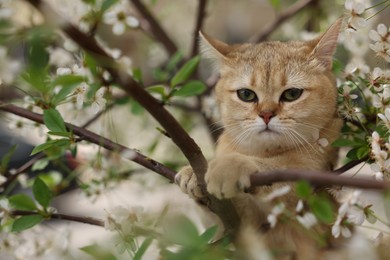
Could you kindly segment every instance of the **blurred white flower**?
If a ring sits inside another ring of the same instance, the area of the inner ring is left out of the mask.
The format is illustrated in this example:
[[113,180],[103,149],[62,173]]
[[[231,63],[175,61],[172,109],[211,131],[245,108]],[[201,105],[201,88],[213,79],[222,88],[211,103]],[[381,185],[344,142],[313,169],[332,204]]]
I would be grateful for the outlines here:
[[340,234],[344,237],[347,238],[351,237],[352,234],[348,227],[343,224],[342,222],[343,218],[339,217],[338,217],[336,221],[332,227],[332,231],[331,229],[332,235],[336,238],[337,238],[341,235]]
[[380,57],[381,57],[388,62],[390,62],[390,51],[389,46],[380,42],[374,42],[376,43],[372,44],[369,45],[372,50]]
[[280,204],[275,205],[271,211],[271,213],[267,216],[267,220],[269,223],[271,228],[274,228],[276,225],[278,220],[279,214],[280,216],[283,212],[285,208],[285,205],[282,203],[278,203]]
[[345,8],[349,17],[348,20],[348,26],[346,27],[353,29],[353,30],[357,30],[366,26],[367,22],[362,16],[366,8],[364,4],[358,1],[354,0],[346,0],[345,4]]
[[112,231],[117,230],[121,230],[125,234],[129,234],[133,233],[133,228],[134,224],[142,222],[143,218],[144,208],[140,206],[130,207],[132,208],[126,208],[122,206],[117,206],[107,213],[104,222],[104,227],[108,230]]
[[132,28],[136,28],[140,26],[139,20],[135,17],[131,15],[126,14],[123,10],[124,7],[122,5],[118,4],[111,10],[106,12],[103,16],[103,22],[105,23],[113,26],[112,30],[115,35],[122,35],[125,31],[127,27]]
[[356,74],[357,75],[363,77],[368,73],[369,73],[370,69],[368,65],[365,63],[364,59],[356,57],[353,57],[346,66],[344,72],[348,75]]
[[15,80],[18,75],[19,71],[21,70],[22,66],[20,62],[16,60],[10,59],[7,54],[7,49],[4,47],[0,47],[0,78],[3,84],[11,84]]
[[11,218],[10,214],[11,208],[9,204],[9,203],[8,199],[4,198],[0,199],[0,218],[1,220],[0,225],[3,225],[7,223]]
[[283,186],[274,190],[265,197],[262,199],[265,201],[271,201],[275,199],[276,198],[283,196],[287,194],[291,191],[291,187],[287,185]]
[[82,84],[77,87],[73,93],[76,97],[76,107],[77,109],[81,109],[83,106],[85,98],[85,95],[88,89],[88,85],[84,82]]
[[299,223],[301,223],[304,227],[308,229],[317,224],[317,220],[314,214],[310,213],[311,212],[306,212],[305,214],[301,216],[299,215],[296,217]]
[[390,34],[388,30],[384,24],[379,24],[376,31],[374,30],[370,30],[369,34],[369,38],[374,41],[377,42],[389,43],[390,39]]
[[296,206],[296,212],[298,212],[298,213],[302,211],[304,207],[303,201],[301,200],[299,200]]
[[94,113],[98,113],[99,111],[104,109],[106,103],[106,99],[104,97],[105,92],[105,88],[103,87],[96,91],[96,92],[91,105],[94,112]]
[[48,50],[50,55],[49,58],[49,63],[58,67],[64,67],[68,66],[73,65],[75,61],[74,60],[73,56],[67,51],[62,48],[49,48],[49,50]]
[[[390,107],[387,107],[384,112],[384,114],[380,113],[378,113],[378,117],[382,120],[384,124],[388,129],[389,131],[390,129]],[[387,99],[388,101],[388,98]]]

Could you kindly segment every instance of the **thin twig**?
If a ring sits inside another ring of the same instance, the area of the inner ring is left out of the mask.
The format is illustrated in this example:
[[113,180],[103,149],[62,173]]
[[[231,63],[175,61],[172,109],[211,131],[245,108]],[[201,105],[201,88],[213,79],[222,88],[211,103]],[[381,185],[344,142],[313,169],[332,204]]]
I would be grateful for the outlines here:
[[[28,161],[18,168],[13,173],[8,175],[6,181],[0,185],[0,190],[9,186],[13,181],[17,179],[18,176],[26,171],[31,167],[33,166],[35,162],[44,157],[46,155],[43,153],[39,153]],[[1,106],[0,108],[1,110]]]
[[277,170],[269,172],[263,173],[258,173],[251,175],[251,187],[255,187],[259,186],[270,185],[277,182],[289,182],[303,180],[307,181],[311,184],[320,187],[328,187],[333,185],[340,186],[345,186],[357,188],[367,189],[386,190],[390,189],[390,183],[382,181],[376,181],[371,179],[363,178],[354,178],[342,176],[338,176],[331,173],[322,172],[314,171],[292,170]]
[[[50,214],[49,219],[67,220],[69,221],[81,223],[88,224],[96,226],[104,227],[104,221],[102,220],[90,217],[85,217],[69,215],[65,214],[54,213]],[[32,211],[31,211],[14,210],[9,213],[13,216],[22,216],[39,215],[39,213]]]
[[273,32],[281,25],[287,20],[295,15],[306,7],[313,2],[318,0],[301,0],[292,5],[284,11],[280,13],[274,21],[266,25],[262,30],[259,35],[253,37],[248,41],[256,43],[261,42],[267,39],[272,32]]
[[177,46],[175,44],[164,30],[160,24],[157,20],[147,8],[144,4],[142,4],[140,0],[129,0],[143,17],[149,24],[149,29],[152,33],[155,39],[161,43],[165,48],[170,55],[171,55],[175,54],[178,50]]
[[196,22],[193,34],[192,49],[191,53],[191,57],[193,57],[197,55],[199,50],[199,44],[198,40],[199,32],[202,28],[202,27],[206,13],[207,0],[198,0],[198,7],[196,17]]
[[[129,158],[125,157],[125,158],[133,161],[173,181],[175,176],[176,172],[172,170],[160,163],[136,151],[114,142],[104,137],[92,132],[88,130],[74,125],[66,122],[66,127],[75,134],[81,137],[85,140],[103,147],[109,150],[119,152],[132,151],[130,152],[135,154]],[[43,115],[35,113],[23,108],[10,104],[3,104],[0,100],[0,110],[1,110],[20,116],[36,122],[42,124],[43,124]]]
[[369,158],[369,156],[366,156],[360,159],[351,161],[337,169],[331,172],[334,174],[341,174],[354,167],[359,164],[368,160]]
[[104,110],[100,111],[87,121],[82,125],[81,124],[81,128],[87,128],[89,126],[97,120],[103,115],[113,108],[115,104],[114,102],[107,105],[106,106]]

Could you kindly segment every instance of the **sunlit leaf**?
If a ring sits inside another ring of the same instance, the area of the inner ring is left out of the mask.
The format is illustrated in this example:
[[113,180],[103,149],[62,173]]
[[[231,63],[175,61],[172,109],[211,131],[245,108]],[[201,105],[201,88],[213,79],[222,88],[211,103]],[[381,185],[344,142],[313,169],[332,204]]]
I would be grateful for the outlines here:
[[47,208],[49,205],[53,197],[53,193],[52,192],[49,188],[44,181],[43,181],[38,177],[37,177],[34,182],[33,185],[32,190],[35,198],[38,202],[40,204],[45,208]]
[[42,170],[47,167],[48,163],[49,165],[49,160],[45,158],[39,160],[34,163],[31,169],[33,170],[31,171],[35,171]]
[[11,203],[12,208],[19,210],[24,210],[33,211],[37,209],[37,207],[35,203],[31,198],[31,197],[25,194],[17,194],[8,198],[10,205]]
[[309,204],[310,208],[315,216],[321,221],[329,224],[333,222],[334,220],[334,216],[332,206],[330,202],[327,198],[323,197],[313,197],[309,200]]
[[175,75],[172,79],[171,82],[171,87],[174,87],[188,80],[189,78],[196,69],[200,61],[200,57],[198,56],[196,56],[185,63]]
[[2,155],[0,169],[0,174],[4,174],[6,171],[8,167],[10,161],[17,147],[17,145],[13,145],[4,155]]
[[207,88],[204,83],[200,81],[194,80],[195,81],[190,81],[185,84],[174,92],[173,95],[175,96],[186,97],[199,95],[203,93],[206,89]]
[[23,216],[17,219],[13,222],[12,231],[15,232],[19,232],[30,228],[42,222],[43,218],[41,215],[29,215],[27,216]]
[[142,243],[141,245],[135,253],[133,260],[142,260],[142,258],[146,251],[149,247],[151,244],[153,240],[152,238],[146,238]]
[[300,181],[296,183],[296,192],[299,198],[306,199],[310,196],[311,192],[311,186],[305,181]]
[[92,245],[91,245],[80,248],[80,250],[97,260],[116,260],[116,257],[111,253],[103,249],[102,247],[95,244],[94,244]]
[[104,0],[101,7],[101,11],[104,12],[117,3],[120,0]]
[[57,110],[52,108],[53,109],[50,109],[44,110],[43,118],[45,124],[48,129],[54,132],[67,132],[64,121],[61,115]]
[[70,143],[69,139],[58,139],[56,140],[50,140],[44,143],[37,146],[32,150],[31,155],[33,155],[39,153],[39,152],[47,150],[54,147],[66,147],[70,145]]

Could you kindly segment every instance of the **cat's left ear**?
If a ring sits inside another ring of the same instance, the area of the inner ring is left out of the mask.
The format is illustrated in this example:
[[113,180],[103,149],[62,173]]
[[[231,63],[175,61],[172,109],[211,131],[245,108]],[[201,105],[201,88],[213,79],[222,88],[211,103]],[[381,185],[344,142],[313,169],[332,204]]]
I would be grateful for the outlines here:
[[320,62],[321,65],[328,69],[332,69],[332,62],[333,56],[336,50],[339,33],[343,18],[339,18],[323,35],[316,39],[312,41],[312,44],[315,44],[312,54],[313,57]]

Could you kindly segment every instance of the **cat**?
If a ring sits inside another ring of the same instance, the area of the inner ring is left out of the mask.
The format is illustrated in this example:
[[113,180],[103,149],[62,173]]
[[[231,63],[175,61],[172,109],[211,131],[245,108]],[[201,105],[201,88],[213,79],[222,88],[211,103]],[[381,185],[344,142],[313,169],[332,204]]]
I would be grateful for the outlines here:
[[[240,216],[242,223],[253,230],[261,230],[261,239],[275,254],[278,259],[344,259],[338,250],[346,240],[329,238],[326,246],[319,246],[316,240],[298,223],[277,223],[274,228],[270,228],[267,218],[272,209],[272,204],[263,200],[267,195],[286,184],[276,184],[256,188],[251,194],[243,193],[250,185],[250,175],[257,172],[265,172],[277,169],[297,169],[327,171],[332,170],[337,160],[337,151],[330,144],[338,138],[343,121],[337,115],[337,91],[335,79],[332,72],[332,63],[342,22],[341,17],[322,35],[311,41],[269,42],[228,45],[201,32],[201,47],[203,56],[213,61],[219,70],[220,78],[216,85],[215,90],[224,130],[217,143],[215,158],[210,161],[205,177],[208,192],[220,199],[231,199]],[[203,197],[190,166],[182,168],[176,177],[176,181],[184,192],[195,198]],[[288,195],[280,198],[288,209],[293,212],[299,200],[294,191],[293,184],[288,184],[292,188]],[[330,231],[330,226],[319,225],[320,232]]]

